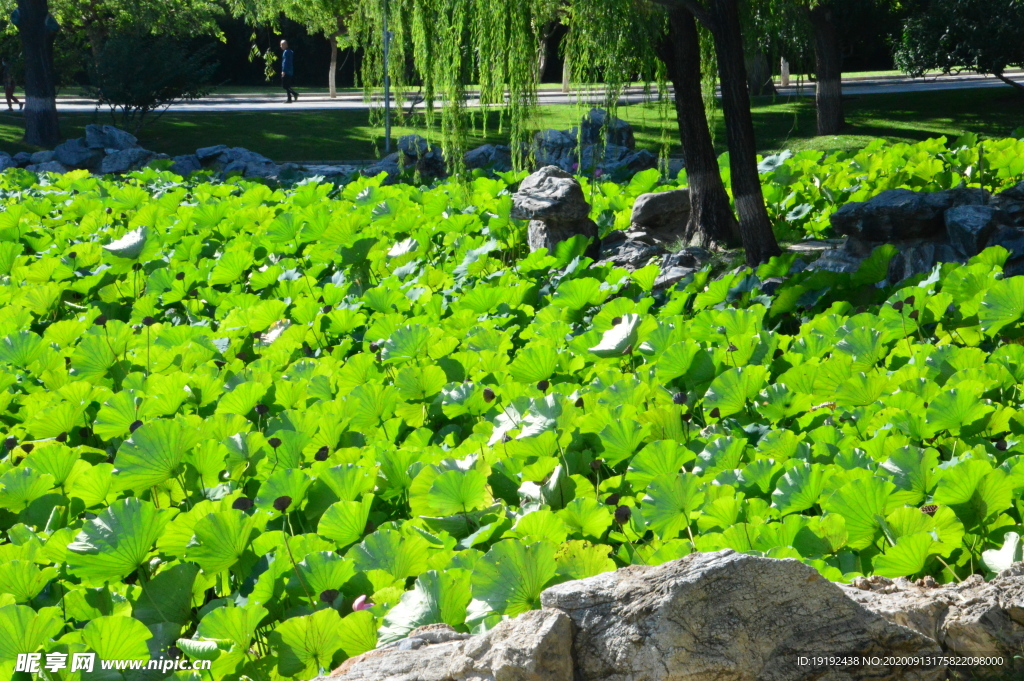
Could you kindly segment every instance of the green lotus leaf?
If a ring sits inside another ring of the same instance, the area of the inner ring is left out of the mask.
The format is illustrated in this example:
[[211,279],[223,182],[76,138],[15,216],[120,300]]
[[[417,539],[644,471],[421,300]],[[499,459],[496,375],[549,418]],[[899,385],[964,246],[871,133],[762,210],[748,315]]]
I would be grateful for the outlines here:
[[182,419],[161,419],[144,424],[136,429],[129,439],[122,443],[114,460],[116,484],[122,489],[143,490],[165,482],[181,474],[185,456],[202,438],[201,432]]
[[875,573],[889,578],[902,577],[910,577],[918,574],[924,570],[927,561],[930,556],[937,552],[936,548],[939,544],[930,533],[925,532],[902,536],[895,546],[888,547],[884,554],[875,558],[873,565]]
[[999,469],[994,469],[988,462],[976,459],[966,459],[944,470],[933,495],[934,503],[950,506],[968,530],[976,529],[985,524],[1012,505],[1013,485],[1007,475]]
[[12,560],[0,565],[0,593],[12,594],[16,603],[26,603],[33,599],[56,575],[58,569],[51,567],[41,570],[32,562],[24,560]]
[[216,608],[207,612],[199,623],[196,635],[201,638],[219,640],[229,640],[243,650],[248,650],[251,644],[257,628],[268,615],[267,609],[259,605],[252,604],[242,607],[230,605]]
[[565,506],[562,510],[558,511],[558,515],[574,537],[599,540],[611,525],[613,521],[612,512],[604,505],[594,499],[585,497],[576,497]]
[[295,594],[301,594],[311,598],[314,604],[318,601],[321,593],[331,589],[340,590],[355,573],[355,567],[352,560],[344,558],[335,553],[323,551],[318,551],[306,555],[297,565],[287,584],[288,590]]
[[441,572],[430,570],[421,574],[410,591],[405,592],[397,605],[388,612],[379,631],[379,643],[383,644],[404,638],[415,628],[430,624],[445,623],[456,628],[464,623],[468,605],[471,599],[471,572],[463,569],[451,569]]
[[427,502],[434,515],[447,516],[466,513],[489,506],[492,500],[487,487],[487,479],[481,472],[475,469],[464,471],[447,471],[438,476],[432,484],[427,494]]
[[383,570],[396,579],[403,579],[420,574],[426,569],[428,549],[428,543],[418,535],[405,536],[394,530],[378,530],[364,539],[361,543],[350,549],[349,553],[354,559],[358,570]]
[[9,470],[0,476],[0,507],[13,512],[21,511],[34,501],[53,489],[55,481],[53,475],[39,472],[27,467],[20,467]]
[[825,510],[841,515],[845,520],[849,546],[854,549],[864,549],[874,543],[881,534],[887,509],[891,505],[890,498],[895,487],[891,482],[875,477],[853,480],[837,490],[823,503]]
[[665,540],[674,538],[687,529],[693,521],[694,512],[702,505],[705,496],[698,475],[683,473],[671,476],[662,476],[653,480],[648,487],[647,492],[641,503],[641,510],[650,527]]
[[[261,486],[255,501],[256,507],[269,512],[291,512],[301,507],[312,481],[303,470],[296,468],[286,468],[274,472]],[[283,497],[287,497],[289,501],[285,509],[276,508],[275,503]]]
[[563,545],[557,552],[555,556],[558,574],[569,579],[582,579],[591,577],[617,569],[611,557],[611,547],[607,545],[595,545],[585,541],[573,540]]
[[526,545],[515,539],[507,539],[494,544],[483,558],[476,563],[472,578],[472,600],[467,610],[467,622],[472,623],[478,622],[495,613],[507,615],[511,617],[540,607],[540,594],[557,576],[557,564],[555,560],[556,548],[554,544],[544,541]]
[[90,621],[82,631],[82,641],[103,660],[136,660],[147,661],[151,657],[147,642],[154,634],[140,621],[131,617],[113,616],[103,616]]
[[829,475],[827,469],[819,464],[812,464],[804,462],[795,462],[788,467],[787,471],[778,481],[776,490],[772,494],[772,507],[777,509],[781,515],[801,512],[810,508],[817,504],[822,493]]
[[132,616],[147,626],[155,625],[164,622],[175,623],[181,626],[188,624],[192,615],[192,589],[199,571],[197,566],[190,564],[179,564],[161,572],[144,584],[141,594],[133,605]]
[[187,559],[196,563],[208,574],[214,574],[230,568],[235,565],[248,547],[258,521],[257,515],[250,516],[239,510],[230,509],[209,514],[199,519],[193,527],[194,535],[190,543],[186,546],[185,555]]
[[286,677],[301,674],[310,676],[330,671],[335,653],[342,649],[348,656],[358,655],[376,646],[376,634],[371,613],[363,611],[353,613],[343,620],[336,610],[328,608],[309,615],[289,618],[276,626],[269,636],[271,648],[278,654],[278,672]]
[[0,608],[0,671],[8,674],[7,678],[12,678],[18,655],[37,652],[51,640],[59,635],[64,625],[60,609],[52,607],[42,608],[38,612],[27,606],[9,604]]
[[144,562],[153,546],[174,514],[167,510],[157,508],[150,502],[136,498],[126,498],[115,502],[95,518],[86,521],[82,530],[68,547],[68,566],[70,571],[82,579],[97,582],[121,580]]
[[359,541],[365,533],[368,520],[374,496],[366,493],[362,501],[342,501],[332,504],[321,517],[317,529],[318,534],[334,541],[340,546],[344,547]]

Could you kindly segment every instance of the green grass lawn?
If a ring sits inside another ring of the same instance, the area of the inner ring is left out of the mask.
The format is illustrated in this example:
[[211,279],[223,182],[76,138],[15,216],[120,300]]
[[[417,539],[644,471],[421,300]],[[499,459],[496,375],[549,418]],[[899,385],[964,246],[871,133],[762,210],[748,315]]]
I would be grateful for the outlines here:
[[[970,131],[990,137],[1005,137],[1024,124],[1024,99],[1007,88],[856,96],[847,98],[848,129],[840,136],[816,137],[813,98],[755,99],[753,113],[760,151],[769,154],[786,148],[834,150],[861,148],[877,137],[892,141],[915,141],[943,135],[954,137]],[[278,161],[351,160],[376,158],[382,131],[369,124],[367,111],[298,111],[169,114],[149,124],[141,133],[141,143],[149,149],[173,155],[192,152],[196,148],[220,143],[252,149]],[[663,116],[658,105],[654,103],[620,107],[617,114],[635,126],[638,144],[656,149],[664,132],[674,142],[670,153],[679,153],[674,115]],[[582,111],[578,106],[544,106],[537,115],[534,127],[566,129],[578,124]],[[0,149],[11,153],[30,149],[20,142],[22,131],[20,114],[0,113]],[[80,136],[85,125],[93,122],[110,123],[109,115],[67,114],[60,119],[65,137]],[[495,113],[485,129],[479,121],[469,135],[469,145],[507,141],[507,133],[499,132]],[[408,125],[394,127],[394,136],[423,131],[415,126],[423,120],[418,114]],[[724,126],[720,115],[716,122],[716,144],[725,151]]]

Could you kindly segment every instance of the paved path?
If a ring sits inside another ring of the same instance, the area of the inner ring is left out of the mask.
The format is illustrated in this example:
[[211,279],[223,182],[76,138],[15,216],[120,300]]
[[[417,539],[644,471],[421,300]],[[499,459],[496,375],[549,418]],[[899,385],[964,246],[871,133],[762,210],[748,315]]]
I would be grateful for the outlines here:
[[[279,96],[246,94],[238,95],[213,95],[200,100],[173,105],[170,111],[178,113],[212,113],[313,110],[365,110],[369,106],[361,94],[344,93],[333,100],[321,93],[304,95],[295,103],[287,105],[283,93]],[[844,94],[851,95],[886,94],[996,87],[1008,87],[1005,83],[991,76],[965,74],[914,79],[906,77],[853,78],[844,81]],[[58,111],[88,113],[96,109],[94,100],[78,97],[58,97]],[[566,94],[556,90],[541,90],[538,96],[539,104],[572,104],[577,101],[575,94]],[[781,96],[814,96],[814,83],[809,83],[803,87],[778,88]],[[642,88],[629,88],[620,103],[639,103],[647,99]],[[599,105],[603,100],[603,91],[594,91],[583,99]],[[1024,82],[1024,71],[1009,74],[1015,81]],[[478,100],[470,98],[466,103],[470,106],[478,106]]]

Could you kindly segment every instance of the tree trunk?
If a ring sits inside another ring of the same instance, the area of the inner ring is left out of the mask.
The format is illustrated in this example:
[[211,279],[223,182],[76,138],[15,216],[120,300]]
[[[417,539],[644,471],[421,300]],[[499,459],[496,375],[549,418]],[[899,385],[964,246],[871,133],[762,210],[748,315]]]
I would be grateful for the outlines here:
[[24,116],[26,129],[24,139],[27,144],[43,147],[53,147],[60,141],[60,134],[55,99],[55,78],[52,55],[52,36],[48,35],[46,20],[48,13],[48,0],[17,0],[20,13],[19,29],[25,63],[25,99]]
[[748,72],[748,83],[751,96],[774,96],[778,94],[772,78],[771,68],[767,58],[761,50],[758,50],[746,60],[746,64]]
[[721,81],[723,112],[726,124],[733,195],[739,219],[741,236],[748,265],[755,266],[781,253],[765,205],[757,165],[756,142],[751,114],[738,5],[736,0],[708,0],[702,13],[708,20],[708,27],[713,34]]
[[338,49],[337,40],[337,35],[334,34],[329,37],[331,50],[329,77],[328,81],[329,89],[329,97],[334,100],[337,96],[336,84],[337,62]]
[[716,246],[735,246],[739,244],[739,227],[730,207],[729,198],[722,180],[704,107],[701,83],[701,61],[699,39],[695,18],[682,7],[673,7],[669,13],[669,30],[658,46],[659,58],[665,63],[667,75],[674,88],[674,100],[684,155],[690,192],[691,213],[684,242],[706,248]]
[[563,93],[569,93],[571,88],[571,70],[568,56],[566,56],[563,62],[562,77],[562,87],[561,89]]
[[818,135],[834,135],[839,133],[845,125],[845,118],[842,99],[842,56],[835,15],[828,3],[823,3],[808,11],[814,35],[814,47],[817,76],[816,98]]

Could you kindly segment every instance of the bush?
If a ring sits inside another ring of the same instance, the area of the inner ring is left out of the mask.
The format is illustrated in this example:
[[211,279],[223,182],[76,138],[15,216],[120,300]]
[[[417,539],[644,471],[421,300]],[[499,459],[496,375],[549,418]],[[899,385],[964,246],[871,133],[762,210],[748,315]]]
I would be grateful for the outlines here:
[[174,102],[197,99],[210,93],[212,78],[217,66],[210,58],[211,49],[207,46],[195,51],[174,40],[146,35],[128,34],[115,37],[107,41],[97,57],[92,74],[91,94],[99,100],[99,104],[108,106],[118,126],[136,133],[140,130],[151,113],[164,111]]

